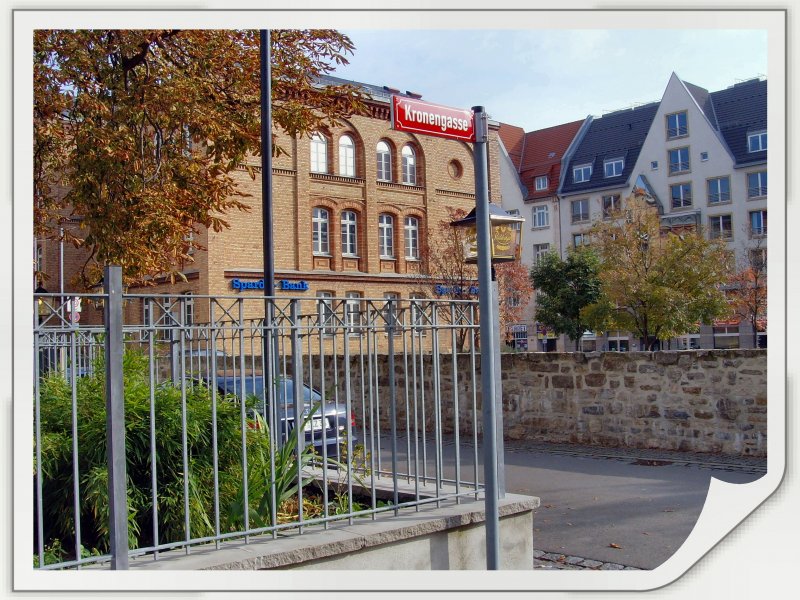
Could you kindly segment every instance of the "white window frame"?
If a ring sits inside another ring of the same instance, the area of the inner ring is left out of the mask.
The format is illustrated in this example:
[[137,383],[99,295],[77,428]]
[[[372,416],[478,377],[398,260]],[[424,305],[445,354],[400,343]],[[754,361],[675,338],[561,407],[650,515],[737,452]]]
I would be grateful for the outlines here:
[[603,212],[603,218],[607,219],[611,218],[611,213],[620,210],[622,205],[621,197],[619,194],[603,195],[601,200]]
[[360,330],[355,328],[363,324],[363,306],[362,308],[363,297],[361,293],[352,291],[345,294],[344,313],[344,321],[348,334],[357,336],[361,334]]
[[655,161],[651,161],[650,164],[651,170],[658,170],[659,165],[657,160]]
[[586,182],[590,180],[592,175],[592,166],[591,162],[590,163],[578,165],[573,168],[573,183],[579,183]]
[[339,175],[346,177],[355,177],[355,143],[352,137],[346,134],[340,137],[338,151],[339,149]]
[[392,182],[391,161],[391,148],[387,142],[381,139],[376,146],[377,176],[378,181]]
[[[668,150],[668,156],[669,174],[672,175],[682,173],[689,172],[691,167],[690,158],[689,147],[680,147]],[[677,161],[673,161],[672,157],[673,153],[677,153]],[[685,151],[685,160],[684,162],[682,155]]]
[[340,221],[341,223],[341,250],[343,256],[352,257],[357,257],[358,248],[357,237],[357,225],[358,217],[356,211],[346,210],[341,213]]
[[[666,115],[666,133],[667,140],[683,137],[688,135],[688,114],[686,110],[680,111]],[[684,124],[681,126],[679,118],[682,114],[684,118]],[[671,118],[674,118],[674,127],[670,122]]]
[[[709,205],[725,204],[731,202],[731,194],[730,189],[731,187],[730,176],[721,176],[707,179],[706,191],[707,193],[707,201]],[[727,191],[723,191],[721,184],[723,181],[727,181]]]
[[585,233],[579,233],[577,234],[573,234],[573,246],[576,248],[580,246],[584,246],[589,245],[589,234]]
[[[721,215],[709,216],[709,236],[711,239],[715,239],[719,238],[729,240],[733,239],[733,220],[731,214],[725,214]],[[729,225],[727,229],[723,226],[726,218]],[[715,231],[715,223],[718,227]]]
[[760,131],[747,135],[748,145],[748,152],[751,153],[763,151],[767,151],[767,131]]
[[317,291],[318,309],[318,313],[320,320],[321,334],[329,336],[334,335],[336,331],[335,327],[333,301],[335,297],[333,292],[329,291]]
[[[590,219],[589,208],[589,201],[588,197],[583,199],[575,200],[571,201],[571,223],[580,223],[588,221]],[[585,213],[582,207],[576,219],[575,205],[583,205],[585,202]]]
[[406,185],[410,185],[417,186],[416,160],[416,152],[413,147],[407,144],[403,146],[401,151],[402,177],[402,183]]
[[312,253],[315,255],[330,256],[330,240],[329,233],[330,211],[322,207],[314,207],[312,214]]
[[604,161],[604,177],[606,178],[617,177],[623,174],[624,168],[624,158],[616,158]]
[[379,214],[379,254],[381,259],[394,259],[394,219],[393,215],[386,213]]
[[547,175],[536,176],[534,182],[535,191],[544,191],[548,189],[549,185],[549,180]]
[[533,244],[533,264],[538,265],[544,256],[551,251],[549,243],[544,243],[540,244]]
[[[681,182],[681,183],[670,184],[670,205],[672,210],[679,210],[689,208],[693,205],[693,201],[692,186],[691,182]],[[677,198],[674,194],[675,190],[679,190],[679,194]]]
[[405,260],[419,260],[420,256],[419,249],[419,218],[411,216],[406,216],[404,220]]
[[[759,198],[767,196],[767,170],[748,173],[746,176],[747,178],[747,193],[749,199],[755,198]],[[755,177],[759,180],[756,186],[751,186],[751,177]]]
[[195,300],[191,292],[184,292],[184,297],[181,303],[181,311],[182,325],[186,326],[190,326],[194,325],[195,307]]
[[549,227],[549,207],[545,204],[541,204],[532,206],[532,228],[536,229]]
[[324,135],[318,132],[314,132],[311,137],[310,148],[310,168],[311,172],[324,174],[328,173],[328,163],[327,154],[328,140]]

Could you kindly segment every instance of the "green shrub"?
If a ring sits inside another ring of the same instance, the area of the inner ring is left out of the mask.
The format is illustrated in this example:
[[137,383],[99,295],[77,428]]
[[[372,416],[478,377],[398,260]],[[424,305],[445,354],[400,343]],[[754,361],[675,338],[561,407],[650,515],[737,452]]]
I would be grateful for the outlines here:
[[[40,391],[42,486],[46,563],[75,558],[73,471],[72,390],[69,383],[56,374],[43,377]],[[79,378],[76,383],[78,468],[82,546],[91,553],[108,552],[108,482],[106,440],[105,372],[101,357],[90,376]],[[151,435],[151,389],[147,357],[138,351],[126,350],[123,361],[126,441],[129,542],[131,548],[154,546]],[[186,540],[182,414],[181,388],[169,381],[152,387],[155,422],[155,438],[158,544]],[[189,529],[192,539],[215,534],[214,485],[214,452],[212,432],[212,396],[204,385],[187,383],[185,401],[186,441],[188,460]],[[222,534],[244,529],[241,407],[233,397],[218,397],[216,405],[217,446],[220,528]],[[259,427],[245,426],[250,527],[271,525],[272,488],[271,483],[272,466],[269,434],[262,420]],[[297,493],[298,462],[306,467],[314,457],[311,446],[297,458],[295,437],[275,452],[276,504]],[[302,426],[293,431],[302,435]]]

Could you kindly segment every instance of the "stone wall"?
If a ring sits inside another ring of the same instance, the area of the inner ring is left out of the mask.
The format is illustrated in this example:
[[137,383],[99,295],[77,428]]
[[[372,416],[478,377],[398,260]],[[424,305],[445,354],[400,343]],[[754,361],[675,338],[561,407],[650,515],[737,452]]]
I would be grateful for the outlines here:
[[[504,429],[507,438],[600,445],[765,456],[767,451],[767,369],[766,350],[744,349],[616,353],[535,353],[503,354],[502,361],[503,409]],[[473,381],[480,381],[479,360],[475,379],[471,375],[469,356],[458,357],[456,372],[459,406],[456,420],[453,398],[453,372],[450,357],[442,358],[438,374],[441,424],[444,432],[452,432],[456,422],[463,433],[469,433],[473,426]],[[426,413],[426,429],[433,425],[435,407],[431,361],[427,360],[423,376],[416,381],[424,381],[425,403],[408,407]],[[381,426],[388,426],[388,381],[385,357],[379,357],[379,384]],[[405,423],[405,378],[402,362],[398,361],[396,371],[398,424]],[[481,395],[477,395],[478,430],[480,426]],[[360,394],[358,382],[354,381],[353,393]]]
[[767,373],[766,350],[702,350],[676,352],[592,353],[504,355],[503,360],[503,403],[506,435],[510,438],[562,442],[766,456],[767,446]]

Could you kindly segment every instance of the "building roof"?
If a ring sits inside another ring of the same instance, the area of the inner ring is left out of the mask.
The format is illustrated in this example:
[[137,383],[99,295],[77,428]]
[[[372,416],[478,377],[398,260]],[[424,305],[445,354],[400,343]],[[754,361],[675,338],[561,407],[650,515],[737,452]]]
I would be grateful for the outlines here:
[[[580,120],[526,133],[522,128],[512,125],[501,123],[498,133],[520,178],[521,184],[527,188],[526,200],[550,197],[557,193],[562,159],[584,122]],[[534,183],[535,177],[548,175],[548,189],[536,191]]]
[[753,133],[767,130],[767,80],[754,79],[739,83],[725,89],[710,94],[711,105],[716,116],[716,123],[712,122],[717,126],[733,156],[737,166],[746,164],[764,162],[767,158],[767,150],[752,153],[748,151],[747,135]]
[[400,90],[386,85],[378,85],[349,80],[329,75],[321,75],[318,80],[318,84],[323,87],[329,85],[350,85],[359,89],[373,100],[389,103],[392,95],[396,95],[420,99],[422,95],[409,91],[401,92]]
[[515,168],[519,172],[524,150],[524,139],[526,134],[522,128],[517,126],[504,123],[501,122],[498,130],[498,134]]
[[[567,174],[561,192],[567,194],[624,185],[628,181],[659,105],[655,102],[642,106],[613,112],[593,120],[581,142],[576,149],[570,161]],[[607,159],[624,158],[623,170],[620,175],[608,178],[604,176],[603,162]],[[592,164],[591,178],[586,182],[573,183],[572,170],[577,165]]]

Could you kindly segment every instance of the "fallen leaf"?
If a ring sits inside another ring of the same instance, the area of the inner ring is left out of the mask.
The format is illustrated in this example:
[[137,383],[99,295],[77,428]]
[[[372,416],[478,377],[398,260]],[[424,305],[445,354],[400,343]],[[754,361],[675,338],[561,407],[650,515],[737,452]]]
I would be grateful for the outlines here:
[[550,504],[547,504],[543,505],[543,508],[552,508],[552,505]]
[[647,532],[642,532],[643,535],[651,535]]
[[573,524],[569,522],[565,523],[569,526],[572,526]]
[[619,545],[614,543],[610,543],[609,546],[610,548],[621,549],[623,548]]
[[671,512],[675,512],[674,509],[664,509],[662,512],[668,513]]

